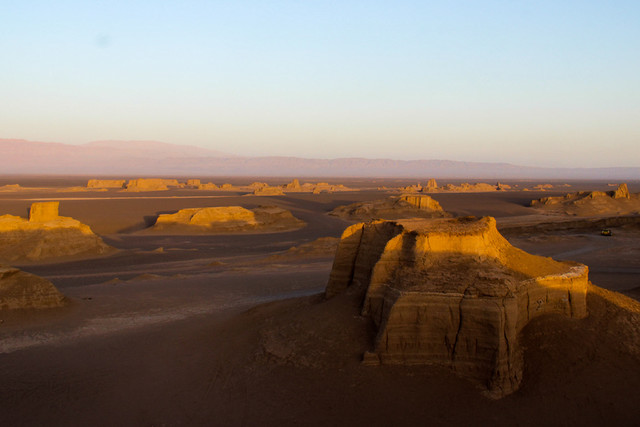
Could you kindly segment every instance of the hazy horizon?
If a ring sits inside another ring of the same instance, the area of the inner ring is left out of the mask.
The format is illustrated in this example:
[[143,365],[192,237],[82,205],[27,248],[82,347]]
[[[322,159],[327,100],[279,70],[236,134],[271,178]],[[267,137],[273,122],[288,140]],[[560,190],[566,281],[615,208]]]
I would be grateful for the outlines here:
[[315,159],[354,158],[411,160],[420,159],[505,163],[538,167],[640,167],[640,87],[637,77],[640,73],[640,4],[631,1],[597,2],[459,2],[439,4],[405,0],[391,4],[351,1],[336,3],[255,2],[216,2],[162,3],[150,2],[38,2],[5,4],[0,20],[0,50],[6,60],[0,73],[0,91],[4,101],[0,109],[0,137],[77,145],[98,140],[148,140],[195,146],[245,156],[289,156]]

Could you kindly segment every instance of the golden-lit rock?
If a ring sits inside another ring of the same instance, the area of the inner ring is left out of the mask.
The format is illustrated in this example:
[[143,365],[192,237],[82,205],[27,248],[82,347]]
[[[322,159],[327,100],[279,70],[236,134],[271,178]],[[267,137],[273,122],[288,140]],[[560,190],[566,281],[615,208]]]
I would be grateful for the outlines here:
[[100,237],[94,234],[88,226],[75,219],[58,215],[58,202],[48,202],[44,203],[35,203],[31,205],[29,220],[17,216],[9,215],[0,216],[0,262],[12,263],[19,262],[28,262],[74,256],[89,256],[106,254],[114,249],[104,243]]
[[224,207],[214,207],[182,209],[173,214],[163,214],[158,217],[155,224],[146,231],[175,234],[186,233],[216,233],[283,231],[299,228],[305,225],[304,221],[295,218],[290,211],[274,206],[263,206],[253,209],[248,209],[238,206],[228,206]]
[[361,313],[371,317],[378,328],[377,336],[371,350],[364,355],[364,364],[438,364],[450,367],[460,374],[484,386],[491,397],[502,397],[517,390],[522,379],[523,363],[518,334],[532,318],[545,314],[561,314],[575,319],[587,316],[586,299],[588,284],[588,267],[577,263],[561,262],[527,253],[510,245],[497,231],[495,219],[487,217],[481,219],[471,218],[423,220],[375,221],[353,225],[345,231],[340,242],[325,294],[330,298],[353,286],[367,289]]
[[425,194],[405,194],[405,195],[390,197],[386,199],[355,203],[345,206],[339,206],[328,214],[350,220],[367,221],[373,219],[394,219],[418,217],[423,218],[439,218],[448,216],[437,201]]
[[254,190],[253,194],[256,195],[263,196],[284,195],[284,192],[282,187],[263,186],[261,187],[256,187]]
[[549,212],[549,213],[564,214],[575,216],[590,216],[619,215],[640,214],[640,193],[630,193],[626,184],[623,183],[614,191],[605,192],[601,191],[581,192],[569,193],[563,196],[551,197],[546,197],[531,201],[531,207]]
[[138,179],[133,179],[128,182],[126,186],[126,191],[136,192],[151,191],[165,191],[169,189],[169,187],[177,187],[180,185],[176,179],[145,178]]
[[125,186],[126,180],[119,180],[97,179],[90,179],[87,184],[87,188],[124,188]]
[[187,186],[192,187],[200,187],[201,183],[201,180],[199,179],[188,179],[186,183]]

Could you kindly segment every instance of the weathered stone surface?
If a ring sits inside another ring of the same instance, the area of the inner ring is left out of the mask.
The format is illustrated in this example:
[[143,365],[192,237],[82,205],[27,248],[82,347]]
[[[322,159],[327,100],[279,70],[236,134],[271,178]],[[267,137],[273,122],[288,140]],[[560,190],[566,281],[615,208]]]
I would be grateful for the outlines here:
[[552,213],[582,216],[617,215],[640,214],[640,194],[637,193],[633,194],[629,192],[627,185],[623,183],[614,191],[605,192],[601,191],[581,192],[569,193],[563,196],[553,197],[546,197],[531,201],[530,206]]
[[331,297],[351,286],[366,287],[362,313],[372,318],[379,330],[371,351],[364,356],[364,364],[441,364],[484,386],[491,397],[501,397],[516,390],[520,384],[523,366],[518,334],[531,319],[542,314],[557,313],[576,318],[586,317],[586,295],[588,283],[588,268],[582,264],[561,262],[529,254],[510,245],[498,232],[493,217],[455,219],[377,221],[353,225],[343,233],[325,295]]
[[284,195],[284,192],[282,187],[261,186],[263,187],[257,187],[255,188],[253,193],[254,195],[265,196],[280,195]]
[[87,188],[124,188],[126,180],[117,180],[95,179],[89,179],[87,184]]
[[15,309],[48,308],[62,306],[65,302],[65,298],[55,287],[50,281],[35,275],[24,272],[16,268],[0,265],[0,310]]
[[114,250],[103,242],[101,238],[93,233],[89,226],[69,217],[58,216],[58,202],[47,202],[45,203],[34,203],[31,208],[29,220],[16,216],[10,215],[0,216],[0,261],[9,263],[34,261],[72,256],[88,256],[105,254]]
[[436,179],[432,178],[430,178],[426,186],[426,191],[432,191],[437,190],[438,187]]
[[201,184],[201,180],[199,179],[188,179],[186,183],[187,186],[192,187],[199,187]]
[[138,192],[145,191],[164,191],[169,189],[169,187],[177,187],[180,185],[176,179],[145,178],[141,178],[139,179],[133,179],[128,182],[126,187],[126,191]]
[[208,183],[202,183],[198,185],[198,189],[201,190],[217,190],[221,189],[215,184],[210,182]]
[[56,220],[59,218],[59,202],[55,201],[56,202],[37,202],[32,204],[30,208],[29,217],[29,222],[44,222]]
[[285,191],[290,192],[298,192],[302,191],[302,189],[298,179],[293,179],[290,183],[286,184],[285,189]]
[[158,217],[155,224],[148,231],[152,232],[175,233],[180,233],[243,232],[283,231],[302,227],[306,224],[292,215],[290,211],[274,206],[262,206],[251,210],[238,206],[191,208],[180,210],[173,214],[163,214]]
[[339,206],[328,214],[350,220],[367,221],[373,219],[394,219],[418,217],[425,218],[436,218],[448,216],[437,201],[427,195],[421,194],[409,194],[368,202],[359,202],[344,206]]

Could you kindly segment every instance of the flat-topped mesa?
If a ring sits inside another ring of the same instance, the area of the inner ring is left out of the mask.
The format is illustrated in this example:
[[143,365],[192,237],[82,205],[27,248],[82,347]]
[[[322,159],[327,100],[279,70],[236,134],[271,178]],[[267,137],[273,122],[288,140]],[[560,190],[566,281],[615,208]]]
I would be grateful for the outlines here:
[[372,350],[364,355],[363,364],[440,364],[450,367],[463,376],[484,386],[491,397],[498,398],[518,390],[523,370],[522,352],[518,340],[519,333],[532,318],[545,314],[558,313],[569,317],[580,318],[587,316],[586,299],[588,280],[588,267],[577,263],[559,262],[552,259],[529,254],[510,245],[497,231],[494,217],[421,220],[375,221],[353,225],[343,232],[325,294],[328,299],[352,286],[365,292],[362,313],[371,317],[379,329]]
[[28,262],[73,256],[91,256],[105,254],[115,249],[105,244],[100,237],[94,234],[88,226],[72,218],[58,215],[59,202],[40,202],[31,204],[29,219],[11,215],[0,216],[0,262],[12,263],[21,262]]
[[35,275],[24,272],[16,268],[0,265],[0,311],[11,309],[34,309],[58,307],[65,305],[65,298],[55,287],[50,281]]
[[60,218],[59,213],[59,201],[53,202],[38,202],[34,203],[30,206],[29,217],[29,222],[45,222],[58,220]]
[[627,185],[624,183],[619,185],[615,191],[588,191],[568,193],[563,196],[551,197],[546,197],[530,201],[530,206],[539,209],[554,213],[566,214],[576,216],[628,215],[629,214],[640,214],[640,194],[637,193],[633,194],[629,192]]
[[350,220],[367,221],[373,219],[392,219],[419,217],[422,218],[438,218],[448,216],[437,201],[425,194],[404,194],[400,196],[394,196],[384,199],[365,202],[357,202],[349,205],[337,207],[328,214]]
[[138,179],[133,179],[128,182],[126,186],[126,191],[138,192],[147,191],[165,191],[169,189],[169,187],[177,187],[181,184],[175,179],[147,178],[142,178]]
[[300,228],[307,223],[294,217],[290,211],[274,206],[262,206],[250,210],[239,206],[227,206],[222,207],[190,208],[180,210],[173,214],[163,214],[158,217],[155,224],[146,231],[174,234],[182,234],[213,233],[217,232],[224,233],[232,233],[278,231],[285,231]]
[[121,180],[97,179],[89,179],[87,184],[87,188],[124,188],[125,186],[126,180],[123,179]]

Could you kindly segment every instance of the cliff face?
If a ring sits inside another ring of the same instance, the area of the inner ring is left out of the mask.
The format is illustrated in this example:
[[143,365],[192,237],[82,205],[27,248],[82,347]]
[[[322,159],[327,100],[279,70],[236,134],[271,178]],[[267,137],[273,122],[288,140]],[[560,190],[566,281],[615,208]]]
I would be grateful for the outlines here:
[[551,259],[532,255],[511,246],[498,232],[493,218],[379,221],[351,226],[343,233],[325,295],[331,297],[354,285],[367,289],[361,313],[371,317],[379,330],[370,352],[365,353],[364,364],[441,364],[484,386],[491,397],[501,397],[516,390],[521,380],[523,365],[517,335],[531,319],[543,314],[557,313],[576,318],[585,317],[588,270],[584,265],[558,262]]
[[95,235],[88,226],[75,219],[58,215],[58,202],[46,202],[42,203],[32,203],[28,220],[17,216],[9,215],[0,216],[0,261],[9,263],[34,261],[72,256],[86,256],[106,254],[114,249],[106,245],[99,236]]
[[9,309],[42,308],[58,307],[64,305],[65,299],[63,295],[56,289],[52,283],[45,279],[35,275],[24,272],[16,268],[0,265],[0,310]]
[[219,232],[223,233],[246,232],[284,231],[302,227],[306,224],[292,215],[290,211],[274,206],[262,206],[251,210],[238,206],[194,208],[183,209],[173,214],[163,214],[158,217],[155,224],[148,231],[152,232],[175,233],[204,233]]

